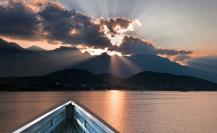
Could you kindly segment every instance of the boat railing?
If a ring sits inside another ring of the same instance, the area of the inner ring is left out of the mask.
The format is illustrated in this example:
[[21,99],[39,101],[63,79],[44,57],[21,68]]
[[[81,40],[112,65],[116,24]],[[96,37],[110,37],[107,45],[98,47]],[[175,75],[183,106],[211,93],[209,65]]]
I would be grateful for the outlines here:
[[82,107],[76,103],[72,101],[70,101],[58,107],[43,115],[29,123],[25,125],[19,129],[13,132],[14,133],[58,133],[67,132],[67,128],[77,132],[86,133],[116,133],[117,131],[98,117],[84,109],[84,107]]

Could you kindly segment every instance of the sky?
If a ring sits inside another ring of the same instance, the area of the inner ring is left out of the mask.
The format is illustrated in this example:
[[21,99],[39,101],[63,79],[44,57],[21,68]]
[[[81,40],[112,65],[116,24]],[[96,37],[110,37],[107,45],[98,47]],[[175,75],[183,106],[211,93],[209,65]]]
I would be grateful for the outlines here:
[[217,18],[216,14],[217,10],[217,0],[186,0],[182,1],[178,0],[117,0],[61,0],[61,2],[66,4],[68,8],[80,10],[86,14],[90,16],[97,17],[126,17],[139,19],[142,23],[142,27],[140,27],[135,31],[141,36],[153,40],[157,45],[161,47],[192,50],[198,52],[210,55],[217,55]]
[[[114,51],[119,54],[124,53],[127,55],[137,53],[154,53],[171,59],[177,61],[183,61],[186,56],[187,61],[197,58],[200,62],[200,57],[204,62],[204,56],[207,59],[217,60],[217,18],[216,14],[217,10],[217,0],[187,0],[183,1],[177,0],[49,0],[17,0],[1,0],[0,5],[1,20],[5,20],[0,23],[0,37],[9,41],[16,42],[23,47],[27,47],[32,45],[36,45],[48,49],[53,49],[63,44],[67,44],[85,49],[101,48],[103,52],[108,51]],[[72,10],[76,10],[75,19],[71,18],[64,14],[64,10],[69,12]],[[55,3],[52,6],[48,4],[50,2]],[[108,27],[113,25],[112,29]],[[45,8],[49,6],[53,8]],[[55,11],[57,14],[51,13]],[[83,28],[87,25],[86,29]]]

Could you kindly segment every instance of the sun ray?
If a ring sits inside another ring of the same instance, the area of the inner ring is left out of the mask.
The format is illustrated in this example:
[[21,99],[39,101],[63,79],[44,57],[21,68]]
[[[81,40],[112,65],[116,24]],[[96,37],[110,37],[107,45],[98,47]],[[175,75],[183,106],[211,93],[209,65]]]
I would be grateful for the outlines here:
[[[145,0],[145,3],[144,0],[137,0],[136,2],[131,0],[69,0],[59,0],[63,3],[66,3],[66,6],[70,8],[75,8],[90,16],[92,16],[96,18],[100,17],[107,18],[111,17],[115,17],[119,16],[120,17],[125,17],[136,18],[138,17],[137,15],[142,12],[138,12],[139,9],[145,9],[144,6],[147,7],[150,2],[150,0]],[[137,8],[138,6],[139,6],[144,8]]]
[[120,57],[122,62],[127,66],[129,67],[129,69],[135,73],[139,72],[140,68],[133,62],[129,60],[126,56],[121,56],[123,57]]
[[139,72],[140,69],[137,68],[139,68],[136,64],[131,61],[126,58],[128,57],[115,55],[111,57],[111,62],[110,69],[113,74],[121,75],[126,74],[125,70],[129,71],[128,72],[128,76],[133,73],[135,73]]

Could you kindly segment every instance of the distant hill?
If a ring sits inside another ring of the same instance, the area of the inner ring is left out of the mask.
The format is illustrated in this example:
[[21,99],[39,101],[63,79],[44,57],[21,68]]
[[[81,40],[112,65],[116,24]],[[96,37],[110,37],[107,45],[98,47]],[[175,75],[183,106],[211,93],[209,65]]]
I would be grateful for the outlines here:
[[27,50],[21,47],[17,44],[12,42],[8,42],[0,38],[0,55],[20,55],[20,56],[25,54],[26,56],[27,54],[31,55],[35,54],[34,52]]
[[109,73],[104,73],[106,74],[101,74],[96,76],[99,77],[104,83],[112,85],[118,85],[119,83],[122,79],[123,78],[121,78]]
[[50,81],[63,83],[80,84],[96,84],[103,83],[102,78],[101,80],[98,76],[91,73],[85,70],[75,69],[68,69],[60,71],[49,73],[51,74],[48,74],[41,78],[45,78],[49,80]]
[[39,52],[43,52],[48,51],[44,49],[35,45],[34,45],[32,46],[31,46],[27,48],[26,49],[30,51]]
[[8,42],[1,39],[0,40],[0,75],[1,77],[8,76],[20,76],[29,75],[33,74],[34,75],[39,72],[38,70],[38,68],[39,70],[41,65],[38,65],[43,63],[38,61],[44,58],[39,54],[39,53],[28,50],[21,47],[17,44]]
[[50,50],[50,52],[61,52],[72,51],[76,52],[81,53],[79,49],[75,47],[71,47],[61,46],[60,47],[53,50]]
[[102,87],[104,83],[102,79],[95,75],[85,70],[75,69],[66,69],[68,70],[64,70],[51,73],[43,76],[31,77],[14,77],[0,78],[0,89],[3,90],[27,90],[31,91],[38,90],[60,90],[64,89],[71,90],[81,90],[83,89],[88,90],[102,88]]
[[96,74],[110,73],[111,72],[110,69],[110,62],[111,58],[107,53],[103,53],[103,54],[99,56],[95,56],[91,58],[90,59],[80,63],[74,66],[71,67],[82,69],[84,69],[93,73]]
[[141,71],[151,71],[165,73],[181,74],[186,73],[186,68],[183,66],[175,62],[171,62],[169,59],[165,58],[155,55],[140,54],[136,54],[129,57],[128,56],[128,60],[141,68]]
[[0,38],[0,54],[4,53],[13,52],[17,52],[23,50],[23,48],[19,46],[19,45],[15,43],[11,43],[4,40]]
[[204,80],[188,76],[180,76],[169,74],[160,73],[152,72],[142,72],[128,78],[122,79],[113,75],[108,73],[100,75],[96,75],[85,70],[77,69],[68,69],[60,71],[54,72],[43,76],[31,77],[13,78],[13,77],[4,78],[0,78],[0,90],[26,90],[31,91],[38,90],[36,91],[43,90],[101,90],[114,89],[114,87],[118,87],[118,89],[133,90],[147,90],[154,91],[158,90],[163,91],[217,91],[217,84]]
[[73,67],[77,68],[84,69],[89,71],[95,74],[99,74],[110,73],[114,75],[116,75],[120,77],[127,77],[139,72],[144,71],[141,67],[136,65],[127,58],[125,57],[120,57],[116,55],[112,56],[110,56],[106,53],[103,53],[103,54],[96,56],[94,56],[88,60],[84,62],[79,63],[79,64]]
[[181,76],[169,74],[152,72],[148,71],[146,72],[142,72],[125,79],[120,82],[121,86],[129,88],[135,88],[149,90],[174,90],[189,91],[208,90],[217,90],[217,84],[212,82],[211,82],[201,79],[188,76]]

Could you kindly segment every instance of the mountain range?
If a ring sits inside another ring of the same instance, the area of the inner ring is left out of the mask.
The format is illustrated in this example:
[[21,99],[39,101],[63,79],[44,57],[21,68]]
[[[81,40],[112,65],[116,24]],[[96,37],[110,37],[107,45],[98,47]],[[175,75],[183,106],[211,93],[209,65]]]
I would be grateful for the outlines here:
[[65,90],[101,90],[114,89],[133,90],[166,91],[217,91],[217,84],[212,82],[201,79],[188,76],[181,76],[169,74],[152,72],[146,71],[136,74],[127,78],[120,78],[109,73],[105,74],[97,75],[89,72],[85,70],[77,69],[66,69],[59,71],[53,72],[46,75],[33,77],[14,77],[0,78],[0,90],[4,91],[7,90],[16,90],[14,91],[21,90],[30,91]]
[[115,56],[110,56],[106,53],[96,56],[92,56],[87,52],[83,53],[78,49],[74,47],[66,47],[62,46],[56,49],[52,50],[45,50],[39,47],[35,46],[30,47],[25,49],[21,47],[15,43],[8,42],[0,38],[0,77],[21,77],[36,76],[45,75],[52,72],[61,70],[74,68],[86,70],[94,74],[101,75],[106,73],[114,75],[118,77],[125,78],[131,76],[140,72],[149,71],[160,73],[165,73],[183,76],[181,75],[191,76],[207,80],[214,82],[217,82],[217,74],[208,71],[202,70],[188,66],[184,66],[165,58],[155,55],[144,54],[140,54],[129,56],[121,56],[113,55]]

